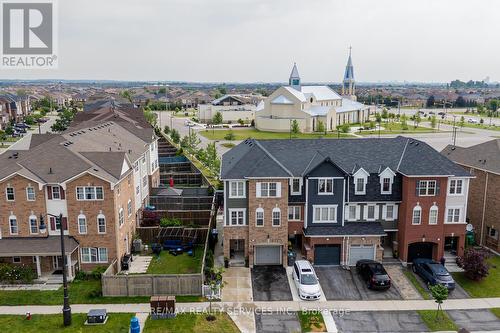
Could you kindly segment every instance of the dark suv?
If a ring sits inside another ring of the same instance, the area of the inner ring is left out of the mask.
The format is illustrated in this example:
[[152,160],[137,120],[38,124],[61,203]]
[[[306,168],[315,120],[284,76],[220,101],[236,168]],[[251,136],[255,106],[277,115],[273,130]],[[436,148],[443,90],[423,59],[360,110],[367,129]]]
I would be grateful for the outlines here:
[[365,260],[359,260],[356,264],[356,269],[357,271],[366,283],[369,289],[386,290],[390,288],[391,284],[391,280],[389,276],[384,268],[381,263],[373,260],[363,259]]
[[430,259],[419,258],[413,260],[412,270],[422,278],[427,285],[433,285],[440,284],[446,287],[450,291],[455,288],[455,281],[443,265]]

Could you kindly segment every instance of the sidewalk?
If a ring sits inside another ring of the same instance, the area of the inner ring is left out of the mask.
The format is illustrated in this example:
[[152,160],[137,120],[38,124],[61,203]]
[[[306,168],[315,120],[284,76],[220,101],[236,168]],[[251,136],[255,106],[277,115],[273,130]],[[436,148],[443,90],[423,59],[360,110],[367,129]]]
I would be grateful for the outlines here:
[[[212,307],[230,311],[233,309],[256,309],[264,311],[281,311],[285,310],[296,311],[311,309],[318,310],[333,310],[338,309],[354,311],[398,311],[421,310],[431,310],[436,309],[437,305],[433,300],[388,300],[364,301],[328,301],[308,302],[280,301],[258,302],[213,302]],[[99,308],[104,308],[111,313],[120,313],[128,312],[133,313],[150,312],[150,306],[146,303],[140,304],[77,304],[71,305],[73,313],[87,313],[90,309]],[[478,298],[474,299],[451,299],[443,302],[443,310],[477,309],[500,308],[500,298]],[[56,314],[62,312],[62,306],[26,305],[28,306],[0,306],[0,314],[5,314],[22,315],[28,312],[35,314]],[[176,303],[177,312],[202,311],[208,310],[209,302],[198,302],[194,303]]]

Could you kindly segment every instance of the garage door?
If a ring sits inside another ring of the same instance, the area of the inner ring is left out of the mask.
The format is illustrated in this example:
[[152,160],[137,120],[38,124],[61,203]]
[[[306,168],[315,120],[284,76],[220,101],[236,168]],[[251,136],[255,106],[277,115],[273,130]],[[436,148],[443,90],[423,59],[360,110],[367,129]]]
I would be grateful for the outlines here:
[[340,265],[340,245],[315,245],[315,252],[314,265]]
[[374,258],[374,253],[375,249],[373,245],[369,246],[355,246],[351,245],[350,249],[349,260],[349,266],[355,266],[358,260],[365,259],[369,259],[373,260]]
[[421,258],[425,258],[432,259],[433,257],[433,250],[434,244],[429,242],[417,242],[419,243],[414,243],[409,245],[408,248],[408,253],[407,262],[411,262],[414,260],[412,259]]
[[280,244],[279,246],[255,246],[255,265],[282,265],[282,252]]

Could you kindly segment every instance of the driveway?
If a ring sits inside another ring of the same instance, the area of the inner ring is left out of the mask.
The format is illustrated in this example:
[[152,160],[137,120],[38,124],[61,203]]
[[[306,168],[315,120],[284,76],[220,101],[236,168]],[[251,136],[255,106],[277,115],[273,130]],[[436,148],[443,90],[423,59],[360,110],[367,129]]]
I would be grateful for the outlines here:
[[287,276],[285,268],[281,266],[255,266],[251,271],[251,276],[253,292],[253,301],[291,301],[293,300]]
[[274,333],[278,332],[295,333],[301,333],[301,326],[298,318],[296,313],[255,313],[255,317],[256,331],[260,333]]
[[456,323],[459,328],[465,328],[470,331],[498,331],[500,328],[500,319],[496,317],[493,313],[486,309],[482,309],[478,310],[454,310],[446,311],[452,320]]
[[[457,283],[455,285],[455,289],[449,293],[448,298],[451,299],[461,299],[470,298],[470,297],[466,291]],[[420,276],[416,274],[412,271],[412,275],[413,274],[416,276],[417,280],[422,287],[429,293],[429,296],[431,294],[426,284]]]
[[385,291],[378,291],[368,289],[365,283],[357,273],[355,269],[349,270],[342,269],[341,267],[326,267],[316,266],[315,270],[324,293],[327,300],[398,300],[403,299],[397,289],[393,286],[389,289]]
[[341,316],[335,313],[332,314],[339,331],[344,333],[355,332],[387,332],[396,333],[403,332],[407,333],[420,332],[428,332],[429,330],[416,311],[387,311],[382,312],[350,312]]

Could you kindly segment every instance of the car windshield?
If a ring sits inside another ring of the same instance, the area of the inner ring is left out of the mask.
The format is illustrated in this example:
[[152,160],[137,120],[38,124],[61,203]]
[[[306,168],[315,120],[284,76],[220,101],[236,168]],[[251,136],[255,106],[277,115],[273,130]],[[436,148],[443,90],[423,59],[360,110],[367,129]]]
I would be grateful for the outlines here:
[[301,278],[301,284],[306,285],[313,285],[317,284],[317,278],[312,274],[303,274]]
[[372,270],[375,275],[385,275],[387,274],[385,270],[381,264],[372,264],[371,267]]

